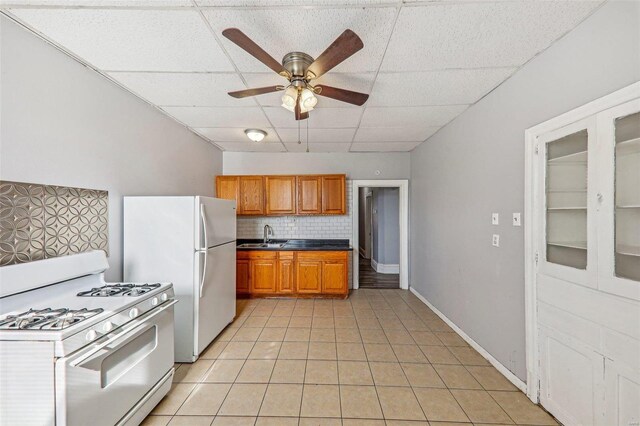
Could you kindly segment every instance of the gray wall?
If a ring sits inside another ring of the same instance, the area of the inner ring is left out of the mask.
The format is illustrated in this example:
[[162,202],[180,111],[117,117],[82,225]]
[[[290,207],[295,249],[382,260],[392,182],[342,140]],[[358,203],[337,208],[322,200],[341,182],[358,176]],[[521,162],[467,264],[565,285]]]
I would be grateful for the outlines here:
[[358,219],[359,231],[358,235],[359,237],[358,248],[364,252],[366,248],[366,228],[365,224],[366,216],[366,195],[370,190],[370,188],[364,187],[359,188],[358,201],[358,211],[359,215]]
[[[348,179],[408,179],[410,174],[410,162],[409,153],[270,153],[224,152],[224,174],[230,175],[237,174],[329,174],[334,173],[339,174],[346,173]],[[380,172],[377,176],[376,171]]]
[[[607,3],[593,15],[547,50],[527,64],[511,78],[411,153],[411,285],[478,343],[520,378],[525,380],[524,253],[523,228],[511,227],[511,212],[524,212],[524,131],[528,128],[640,80],[640,2],[615,1]],[[490,246],[493,232],[501,234],[501,248]],[[491,226],[491,212],[501,213],[500,226]]]
[[110,269],[106,277],[111,280],[122,279],[122,195],[214,195],[214,176],[222,172],[222,152],[147,104],[80,64],[6,18],[0,16],[1,52],[0,179],[25,182],[107,190],[109,194]]
[[382,264],[386,264],[395,265],[399,264],[399,192],[398,188],[373,188],[373,207],[374,211],[373,218],[373,239],[372,256],[375,261]]

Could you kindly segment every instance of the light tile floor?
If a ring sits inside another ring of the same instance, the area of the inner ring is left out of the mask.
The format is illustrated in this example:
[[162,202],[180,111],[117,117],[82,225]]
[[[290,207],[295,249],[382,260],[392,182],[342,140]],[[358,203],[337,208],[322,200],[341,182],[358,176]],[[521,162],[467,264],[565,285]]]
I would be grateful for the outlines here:
[[542,409],[535,405],[410,292],[399,290],[363,290],[354,291],[348,300],[270,299],[238,300],[237,319],[209,347],[195,364],[178,364],[172,389],[145,421],[143,425],[300,425],[404,425],[505,424],[556,425],[556,421]]

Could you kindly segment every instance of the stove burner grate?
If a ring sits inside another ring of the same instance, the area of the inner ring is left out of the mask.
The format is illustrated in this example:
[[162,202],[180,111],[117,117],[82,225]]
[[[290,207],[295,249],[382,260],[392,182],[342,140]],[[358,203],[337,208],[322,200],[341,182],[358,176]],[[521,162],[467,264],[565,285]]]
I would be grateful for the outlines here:
[[108,284],[101,287],[93,288],[90,290],[78,293],[77,296],[84,297],[101,297],[124,296],[140,296],[156,288],[160,287],[161,284],[157,283],[151,284],[138,284],[124,283],[122,284]]
[[47,308],[45,309],[29,309],[28,311],[18,314],[10,314],[0,319],[0,329],[19,329],[26,330],[30,329],[49,330],[61,330],[105,311],[101,308],[90,310],[86,309],[72,310],[64,308],[56,309]]

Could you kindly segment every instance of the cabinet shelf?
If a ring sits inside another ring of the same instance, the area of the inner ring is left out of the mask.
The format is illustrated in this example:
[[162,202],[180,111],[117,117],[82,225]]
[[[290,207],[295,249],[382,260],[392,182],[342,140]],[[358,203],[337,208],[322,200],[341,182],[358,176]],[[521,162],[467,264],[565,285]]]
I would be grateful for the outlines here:
[[550,211],[554,212],[561,211],[578,211],[587,210],[587,207],[577,206],[571,206],[567,207],[548,207],[547,210]]
[[568,154],[550,159],[548,159],[548,163],[553,164],[587,164],[587,151],[581,151],[574,153]]
[[575,249],[586,250],[587,248],[587,242],[585,241],[569,241],[567,242],[547,242],[548,246],[549,245],[560,247],[571,248]]
[[630,256],[640,257],[640,247],[638,246],[626,245],[619,244],[617,245],[616,246],[616,253],[619,254]]
[[634,154],[640,154],[640,138],[635,138],[616,143],[616,156],[622,156]]

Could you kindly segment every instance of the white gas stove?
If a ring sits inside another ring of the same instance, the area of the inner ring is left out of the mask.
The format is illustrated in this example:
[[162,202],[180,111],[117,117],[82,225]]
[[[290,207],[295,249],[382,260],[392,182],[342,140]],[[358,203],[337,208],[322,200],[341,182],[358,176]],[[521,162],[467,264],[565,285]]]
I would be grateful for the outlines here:
[[97,251],[0,268],[0,413],[0,425],[26,424],[49,425],[138,425],[170,389],[174,361],[173,306],[176,302],[172,285],[168,283],[105,283],[103,273],[108,267],[104,252]]

